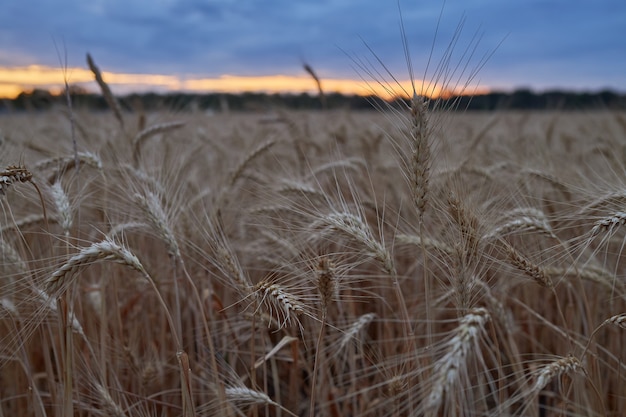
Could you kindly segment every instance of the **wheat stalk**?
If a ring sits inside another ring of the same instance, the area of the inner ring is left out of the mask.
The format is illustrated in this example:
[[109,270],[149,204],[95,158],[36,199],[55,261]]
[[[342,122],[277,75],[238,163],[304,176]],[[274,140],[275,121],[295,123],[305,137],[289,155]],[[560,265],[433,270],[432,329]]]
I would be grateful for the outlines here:
[[178,360],[181,377],[181,385],[183,409],[183,416],[188,417],[195,417],[196,415],[195,406],[193,398],[191,371],[188,354],[183,351],[178,351],[176,355]]
[[326,257],[321,257],[316,269],[317,281],[317,288],[321,298],[322,304],[322,318],[315,353],[311,387],[309,417],[315,417],[315,402],[317,393],[316,386],[318,374],[318,370],[321,360],[321,345],[325,329],[326,322],[328,314],[328,308],[334,297],[337,286],[336,270],[334,264]]
[[[40,289],[36,288],[34,290],[36,295],[41,301],[43,305],[47,307],[50,311],[54,313],[59,313],[58,304],[56,299],[51,297],[45,292]],[[68,312],[68,317],[72,319],[69,322],[69,327],[84,339],[86,340],[86,335],[84,331],[83,327],[80,322],[75,315],[73,311]]]

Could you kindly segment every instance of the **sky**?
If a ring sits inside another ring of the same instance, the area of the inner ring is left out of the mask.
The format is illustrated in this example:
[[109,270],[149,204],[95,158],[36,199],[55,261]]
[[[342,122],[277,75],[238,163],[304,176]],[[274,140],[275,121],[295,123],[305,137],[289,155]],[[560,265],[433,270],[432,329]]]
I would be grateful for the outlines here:
[[84,59],[89,52],[115,92],[149,91],[264,91],[315,92],[316,86],[302,65],[309,64],[321,79],[324,90],[363,94],[390,90],[395,94],[409,88],[410,73],[419,84],[424,80],[430,88],[463,89],[468,92],[528,88],[538,91],[557,89],[593,92],[604,88],[626,93],[626,0],[360,0],[3,0],[0,15],[0,97],[15,96],[23,89],[62,87],[64,80],[98,91]]

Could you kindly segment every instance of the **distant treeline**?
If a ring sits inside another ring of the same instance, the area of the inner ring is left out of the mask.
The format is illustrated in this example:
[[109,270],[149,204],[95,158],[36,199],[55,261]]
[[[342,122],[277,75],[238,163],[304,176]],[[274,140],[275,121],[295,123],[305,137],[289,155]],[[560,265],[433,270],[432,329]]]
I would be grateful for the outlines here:
[[[330,109],[345,108],[360,110],[402,105],[402,98],[390,103],[372,95],[368,97],[335,93],[326,95],[322,98],[305,93],[299,94],[270,94],[256,93],[224,94],[218,93],[206,94],[182,93],[154,93],[132,94],[119,97],[121,104],[129,111],[137,110],[216,111],[258,111],[276,107],[305,110],[326,108]],[[562,110],[580,110],[599,109],[626,110],[626,95],[608,90],[596,92],[582,92],[550,91],[538,93],[528,89],[520,89],[513,92],[494,92],[487,94],[471,96],[453,96],[436,102],[432,100],[432,105],[459,110],[539,110],[543,109]],[[46,90],[35,90],[31,92],[24,92],[14,99],[0,99],[0,112],[32,110],[40,111],[67,105],[66,95],[53,95]],[[102,110],[107,109],[107,105],[102,95],[89,93],[79,88],[70,87],[70,94],[72,105],[75,109]]]

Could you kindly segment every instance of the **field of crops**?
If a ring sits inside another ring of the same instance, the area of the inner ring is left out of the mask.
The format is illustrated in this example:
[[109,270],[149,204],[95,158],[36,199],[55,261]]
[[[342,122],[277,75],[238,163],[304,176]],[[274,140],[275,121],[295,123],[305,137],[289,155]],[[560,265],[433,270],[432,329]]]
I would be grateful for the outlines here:
[[202,114],[166,112],[150,114],[66,112],[7,114],[0,116],[0,416],[354,416],[626,416],[626,261],[621,259],[626,247],[626,114],[606,111],[570,113],[473,113],[428,111],[418,98],[406,110],[299,112],[275,110],[260,114]]

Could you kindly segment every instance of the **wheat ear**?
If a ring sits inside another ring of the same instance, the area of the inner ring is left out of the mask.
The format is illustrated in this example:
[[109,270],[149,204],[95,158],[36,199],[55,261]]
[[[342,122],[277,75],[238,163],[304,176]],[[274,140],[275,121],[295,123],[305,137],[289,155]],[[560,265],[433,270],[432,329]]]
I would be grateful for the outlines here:
[[463,259],[463,263],[467,266],[475,262],[478,256],[478,252],[480,243],[480,238],[479,231],[480,223],[477,217],[465,205],[459,198],[454,195],[449,195],[448,200],[448,210],[453,220],[457,225],[461,235]]
[[422,97],[418,95],[414,92],[410,106],[410,127],[411,161],[411,170],[410,175],[414,204],[417,210],[419,220],[421,223],[428,201],[428,196],[430,176],[431,152],[429,140],[429,129],[427,113],[428,101]]
[[618,211],[609,216],[605,217],[601,219],[596,222],[591,230],[591,238],[595,237],[602,232],[611,233],[615,230],[614,229],[621,225],[626,225],[626,212]]
[[133,159],[136,165],[138,163],[142,145],[148,139],[158,134],[167,132],[175,130],[183,127],[186,123],[179,121],[172,122],[164,123],[151,126],[142,130],[136,134],[132,141],[133,155]]
[[67,156],[47,159],[37,162],[34,166],[34,170],[38,172],[54,168],[54,170],[48,177],[48,183],[52,184],[60,179],[62,175],[71,169],[80,167],[78,165],[86,165],[94,168],[99,171],[102,171],[103,167],[102,161],[97,154],[89,152],[78,152],[76,156]]
[[108,389],[103,385],[99,383],[96,383],[96,390],[99,395],[103,409],[106,413],[106,415],[114,417],[127,417],[127,415],[121,407],[115,402],[110,393]]
[[32,181],[33,176],[31,172],[25,168],[20,166],[12,166],[7,167],[6,169],[0,172],[0,195],[4,195],[7,189],[12,185],[17,182],[24,183]]
[[[178,273],[178,266],[181,266],[183,272],[192,286],[194,285],[186,270],[184,261],[181,254],[177,240],[172,229],[169,224],[168,218],[159,198],[153,192],[147,191],[145,197],[137,193],[134,197],[143,212],[154,230],[161,240],[165,242],[168,252],[173,262],[174,268],[173,273],[174,275],[173,280],[175,295],[175,309],[174,311],[178,332],[182,334],[182,325],[180,315],[180,291],[177,277]],[[196,289],[195,294],[198,295]]]
[[283,286],[264,280],[254,286],[254,293],[259,301],[259,304],[265,305],[272,317],[275,311],[276,315],[275,318],[279,324],[279,328],[291,325],[293,320],[301,327],[298,316],[306,310],[305,305],[295,296],[287,292]]
[[0,196],[4,195],[6,190],[12,185],[17,182],[24,183],[31,183],[36,190],[39,196],[45,222],[47,227],[48,222],[47,219],[46,208],[41,190],[33,180],[33,175],[26,167],[10,165],[4,170],[0,172]]
[[[408,338],[413,335],[413,330],[411,324],[411,320],[403,293],[400,284],[394,261],[390,253],[382,242],[380,242],[374,238],[370,229],[361,216],[346,212],[333,212],[323,217],[318,221],[314,223],[314,227],[321,224],[323,226],[342,233],[360,243],[365,247],[367,253],[371,256],[379,263],[383,270],[392,280],[393,287],[404,323],[405,335]],[[409,341],[409,346],[413,343],[412,338]]]
[[259,405],[271,405],[285,412],[294,417],[298,416],[274,401],[265,393],[242,386],[226,387],[225,389],[226,399],[232,404],[240,406]]
[[376,313],[368,313],[359,317],[345,332],[341,338],[339,342],[339,351],[343,350],[352,339],[363,329],[376,318]]
[[119,103],[113,94],[110,88],[103,78],[100,69],[97,67],[90,54],[87,54],[87,62],[90,69],[93,73],[97,82],[108,105],[113,112],[122,129],[124,129],[124,121],[122,116],[122,112]]
[[326,99],[322,86],[320,78],[318,76],[311,66],[305,63],[303,66],[304,70],[312,77],[315,82],[318,89],[319,96],[322,108],[323,109],[327,108],[326,107]]
[[362,169],[367,169],[367,162],[361,158],[355,157],[345,158],[324,163],[312,169],[304,178],[308,180],[317,178],[325,172],[329,171],[333,173],[339,170],[347,171],[348,170],[354,171],[358,171]]
[[57,181],[50,186],[50,193],[52,196],[56,209],[59,223],[61,226],[66,237],[69,237],[71,228],[73,223],[73,215],[69,199],[63,188],[61,183]]
[[143,274],[147,273],[138,258],[127,249],[121,246],[109,239],[105,239],[81,250],[80,252],[73,256],[47,279],[45,283],[45,291],[50,294],[53,294],[60,290],[69,286],[74,276],[79,270],[92,263],[105,260],[120,263],[128,266],[138,271]]
[[579,209],[575,214],[576,217],[590,213],[604,207],[618,205],[622,205],[626,199],[626,191],[622,190],[618,190],[604,195],[592,201],[588,204]]
[[[17,270],[21,273],[26,273],[28,269],[27,264],[16,249],[2,237],[0,233],[0,259],[2,262],[2,267],[6,266],[11,265],[15,266]],[[9,277],[8,276],[9,282],[13,282],[13,278]]]
[[614,325],[626,330],[626,313],[621,313],[623,314],[615,315],[605,321],[607,322],[605,323]]
[[394,263],[390,253],[383,244],[374,238],[368,226],[360,216],[347,212],[332,212],[315,222],[311,227],[315,229],[318,225],[341,233],[361,244],[366,248],[366,252],[376,260],[381,266],[384,272],[391,276],[395,276],[396,272]]
[[316,189],[310,185],[306,183],[301,182],[292,180],[285,179],[281,181],[281,186],[276,190],[281,194],[293,194],[305,196],[308,199],[317,199],[321,201],[325,201],[327,199],[327,195],[323,191]]
[[[556,309],[563,323],[563,328],[568,328],[568,323],[561,308],[555,288],[550,275],[551,270],[539,266],[531,261],[507,243],[506,246],[509,257],[509,262],[516,268],[532,279],[538,284],[552,291],[555,301]],[[572,338],[568,334],[568,340],[570,344],[574,344]]]
[[467,359],[473,347],[477,345],[480,334],[485,331],[485,326],[490,318],[488,311],[484,308],[477,308],[470,310],[460,319],[460,323],[455,331],[455,335],[446,344],[447,348],[445,354],[434,363],[435,374],[432,388],[425,402],[425,409],[428,415],[436,415],[443,402],[444,394],[450,395],[461,373],[466,367]]
[[222,188],[217,196],[214,205],[215,215],[221,222],[221,212],[224,206],[228,201],[227,194],[234,186],[238,180],[242,177],[242,175],[250,163],[255,159],[271,148],[274,144],[278,143],[274,140],[269,140],[256,148],[246,155],[230,174],[227,180],[226,186]]
[[557,239],[544,213],[540,210],[533,208],[520,208],[507,213],[508,220],[489,231],[485,237],[487,239],[496,239],[507,236],[514,233],[537,232],[545,234],[552,238]]
[[15,220],[15,222],[6,224],[0,227],[0,235],[10,230],[17,230],[22,231],[27,228],[34,227],[35,225],[44,223],[44,219],[43,215],[39,214],[30,214],[32,215],[27,215],[19,219]]
[[428,238],[423,238],[423,239],[415,235],[399,234],[395,236],[395,243],[405,245],[414,245],[420,247],[425,247],[429,250],[436,250],[443,253],[450,255],[454,253],[455,249],[447,244],[443,242]]
[[541,286],[552,289],[553,285],[549,275],[544,268],[542,268],[534,263],[524,256],[511,246],[507,244],[506,246],[508,254],[509,262],[516,268],[532,279]]
[[580,358],[584,358],[590,346],[592,341],[595,336],[601,329],[607,325],[613,325],[621,328],[626,330],[626,313],[615,315],[607,319],[594,330],[589,338],[589,340]]
[[328,308],[333,300],[336,299],[337,283],[336,268],[332,261],[326,257],[321,257],[315,271],[317,278],[317,287],[320,297],[324,314],[327,314]]
[[125,265],[139,272],[148,282],[154,290],[158,300],[164,311],[166,319],[178,349],[181,350],[181,338],[168,307],[156,283],[152,277],[145,269],[137,257],[129,250],[119,245],[109,238],[105,238],[103,241],[97,242],[88,247],[82,249],[58,269],[45,281],[44,286],[46,293],[51,294],[58,293],[72,285],[74,278],[79,271],[92,263],[102,261],[109,261]]
[[569,277],[578,278],[604,286],[608,291],[614,291],[617,287],[622,295],[626,292],[626,284],[617,279],[617,277],[612,273],[601,267],[592,265],[586,265],[581,267],[573,265],[575,266],[561,268],[557,267],[549,267],[543,268],[547,276],[552,277]]
[[561,192],[567,201],[571,200],[571,192],[568,185],[567,185],[556,177],[550,174],[540,170],[531,169],[527,169],[522,171],[521,175],[527,175],[536,177],[553,185],[557,189]]
[[275,140],[270,140],[264,143],[263,143],[246,155],[244,159],[240,162],[232,172],[228,180],[228,186],[232,188],[250,163],[259,156],[268,150],[277,143]]
[[154,193],[147,191],[145,197],[137,192],[133,197],[145,215],[151,225],[158,235],[166,244],[169,254],[182,263],[182,258],[178,243],[172,230],[168,223],[168,218],[159,199]]
[[583,366],[579,360],[572,356],[568,356],[559,359],[544,366],[537,372],[537,376],[535,382],[529,391],[533,394],[537,394],[547,386],[553,379],[566,374],[575,373],[586,374]]

